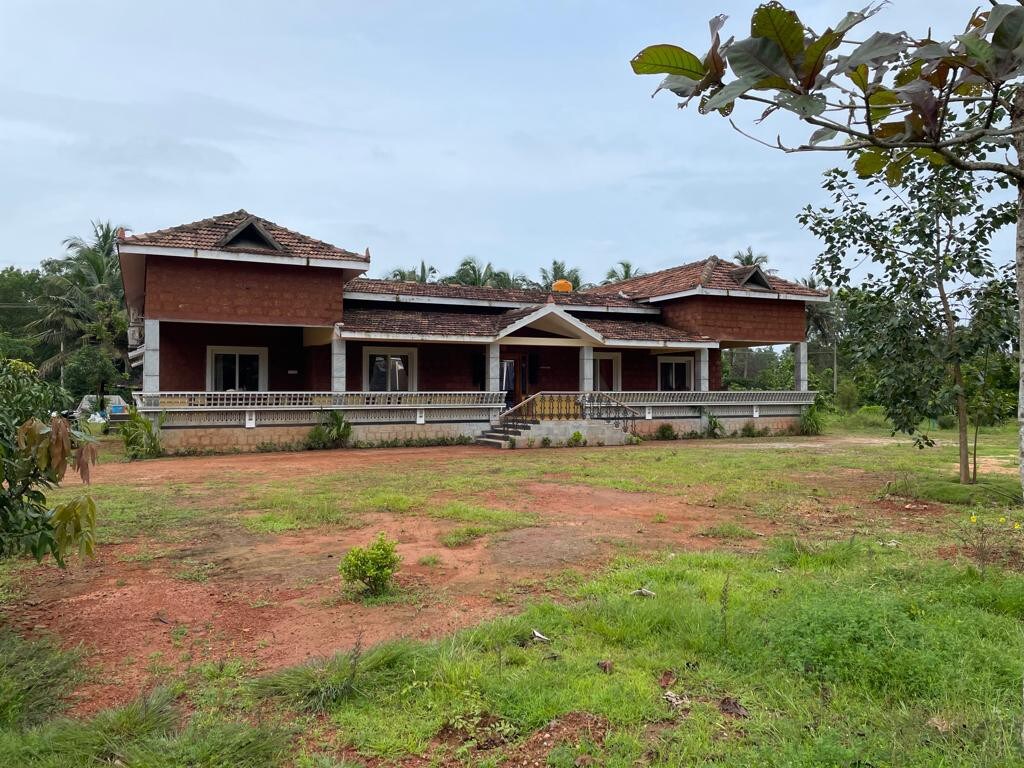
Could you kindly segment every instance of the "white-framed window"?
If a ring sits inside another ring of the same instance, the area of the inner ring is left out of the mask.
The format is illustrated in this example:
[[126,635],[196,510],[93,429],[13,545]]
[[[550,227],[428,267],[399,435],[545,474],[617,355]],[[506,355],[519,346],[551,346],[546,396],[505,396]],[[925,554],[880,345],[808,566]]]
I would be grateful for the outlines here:
[[417,391],[417,349],[410,347],[363,347],[363,391]]
[[237,347],[207,346],[207,391],[266,391],[268,387],[268,347]]
[[593,358],[593,387],[595,391],[622,391],[621,376],[621,353],[595,351]]
[[689,356],[658,356],[658,391],[693,391],[693,372],[694,358]]

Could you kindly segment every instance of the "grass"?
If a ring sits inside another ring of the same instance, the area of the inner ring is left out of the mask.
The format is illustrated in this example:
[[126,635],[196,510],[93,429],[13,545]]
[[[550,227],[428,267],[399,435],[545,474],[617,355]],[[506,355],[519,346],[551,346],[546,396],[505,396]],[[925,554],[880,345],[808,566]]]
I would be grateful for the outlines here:
[[[468,740],[440,748],[467,765],[498,765],[527,736],[564,713],[587,712],[608,720],[608,738],[556,746],[547,759],[550,766],[602,765],[857,766],[996,766],[1024,764],[1019,740],[1024,576],[994,564],[980,571],[964,561],[946,562],[935,551],[954,542],[953,527],[968,514],[1005,510],[1018,489],[1015,475],[983,470],[977,487],[957,484],[953,432],[939,430],[939,446],[919,451],[906,440],[876,440],[887,433],[871,411],[831,422],[859,441],[814,448],[788,446],[792,439],[760,441],[649,444],[629,451],[515,452],[450,460],[272,480],[222,477],[204,484],[152,487],[93,486],[102,515],[101,542],[143,539],[133,563],[174,554],[165,541],[194,536],[204,526],[233,526],[261,536],[302,529],[363,526],[373,514],[435,519],[445,526],[440,545],[454,547],[545,520],[514,505],[523,484],[547,483],[554,493],[572,495],[577,485],[672,496],[738,513],[701,532],[718,551],[624,557],[603,572],[571,573],[543,582],[553,599],[530,603],[522,612],[430,643],[397,640],[257,677],[246,659],[199,663],[176,675],[162,657],[148,659],[155,676],[167,685],[121,708],[76,721],[61,718],[61,703],[82,678],[78,657],[49,644],[0,635],[0,765],[52,768],[82,765],[339,768],[338,747],[354,750],[372,763],[423,755],[428,762],[441,733],[465,733]],[[1012,465],[1016,434],[1010,427],[982,430],[981,456]],[[759,540],[756,554],[727,552],[727,543],[758,536],[736,520],[755,514],[786,535]],[[0,603],[19,600],[28,564],[0,564]],[[907,527],[900,508],[911,499],[950,504]],[[677,679],[670,689],[690,701],[688,714],[669,709],[657,680],[668,669]],[[176,577],[201,582],[211,576],[212,564],[184,560]],[[470,737],[477,728],[504,734],[493,750],[478,751]],[[427,597],[415,590],[360,605],[374,610]],[[194,640],[184,626],[167,628],[176,653]],[[719,711],[723,697],[735,698],[750,714],[740,719]],[[430,553],[418,563],[437,567],[442,557]],[[630,594],[642,585],[657,596],[645,599]],[[551,639],[535,643],[534,629]]]
[[[490,623],[435,644],[391,643],[373,648],[353,673],[350,654],[275,674],[256,682],[258,693],[288,706],[328,715],[352,747],[372,756],[388,758],[429,751],[434,735],[448,723],[483,711],[525,734],[566,713],[583,710],[609,719],[614,736],[603,744],[585,745],[600,765],[653,765],[708,764],[794,766],[847,765],[1000,765],[1018,761],[1019,659],[1024,650],[1018,617],[1024,610],[1024,577],[1004,574],[989,580],[971,569],[913,560],[854,541],[806,548],[782,541],[770,553],[753,557],[717,553],[684,555],[655,562],[624,561],[605,576],[581,587],[571,604],[539,603],[515,618]],[[692,700],[692,713],[680,718],[667,708],[657,681],[666,668],[679,677],[672,689]],[[740,723],[717,711],[722,697],[735,697],[751,714]],[[637,582],[647,584],[658,596],[644,601],[629,595]],[[595,666],[601,658],[614,661],[614,672],[606,675]],[[532,629],[540,629],[552,642],[531,643]],[[568,766],[581,755],[571,746],[563,751]],[[657,736],[647,727],[659,723]]]

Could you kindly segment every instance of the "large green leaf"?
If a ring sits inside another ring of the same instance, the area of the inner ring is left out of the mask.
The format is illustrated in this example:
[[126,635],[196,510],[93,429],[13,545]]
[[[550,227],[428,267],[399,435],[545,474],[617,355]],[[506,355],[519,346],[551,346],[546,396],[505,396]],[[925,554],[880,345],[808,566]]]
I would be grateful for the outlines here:
[[747,76],[729,83],[710,96],[702,105],[702,111],[708,111],[717,110],[733,103],[739,96],[753,88],[759,80],[755,77]]
[[889,163],[889,156],[883,152],[874,150],[864,150],[858,157],[854,165],[855,170],[861,178],[867,178],[874,175],[880,171]]
[[794,71],[777,43],[767,38],[752,37],[732,44],[728,49],[726,54],[728,61],[734,72],[740,78],[753,77],[760,81],[775,75],[789,81],[795,77]]
[[817,77],[822,71],[827,61],[827,57],[830,52],[839,46],[842,41],[842,35],[832,30],[828,30],[807,46],[800,70],[800,78],[802,86],[806,89],[810,89],[814,87]]
[[797,95],[788,93],[780,95],[776,99],[776,103],[785,109],[795,113],[802,117],[814,117],[823,113],[826,107],[826,101],[824,95]]
[[698,57],[682,48],[668,44],[659,44],[645,48],[632,59],[631,66],[635,74],[658,74],[662,73],[686,77],[698,81],[702,79],[705,73],[705,67]]
[[992,46],[1002,52],[1012,52],[1024,43],[1024,7],[1018,6],[1011,6],[1007,9],[1003,6],[996,6],[990,14],[990,23],[995,21],[992,38]]
[[775,0],[760,6],[754,12],[751,22],[751,36],[771,39],[777,44],[793,67],[804,52],[804,28],[796,13],[787,9]]
[[850,71],[864,64],[876,66],[893,61],[899,55],[907,51],[910,46],[909,38],[903,33],[875,32],[840,61],[840,70],[845,71]]

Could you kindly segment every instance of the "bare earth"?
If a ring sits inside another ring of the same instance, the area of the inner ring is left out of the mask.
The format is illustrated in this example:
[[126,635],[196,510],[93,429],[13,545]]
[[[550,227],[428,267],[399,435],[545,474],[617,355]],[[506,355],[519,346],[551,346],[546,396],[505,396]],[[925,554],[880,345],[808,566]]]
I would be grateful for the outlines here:
[[[528,482],[518,487],[515,506],[540,516],[539,524],[482,539],[452,550],[439,546],[438,537],[458,523],[410,515],[370,515],[365,528],[308,530],[278,535],[251,533],[237,525],[203,527],[202,539],[171,544],[138,540],[102,546],[95,561],[73,564],[65,571],[49,566],[27,571],[30,598],[13,606],[7,616],[20,632],[54,632],[66,646],[85,645],[94,676],[78,693],[74,713],[83,715],[132,698],[158,678],[203,662],[242,658],[260,672],[349,649],[359,636],[365,644],[398,637],[436,638],[486,619],[517,610],[526,599],[554,590],[545,581],[570,569],[586,574],[622,552],[637,549],[701,549],[724,545],[698,533],[719,522],[735,521],[760,534],[772,534],[773,524],[744,510],[709,507],[697,497],[637,493],[552,482]],[[185,458],[97,466],[93,482],[116,482],[140,488],[250,474],[261,481],[393,463],[442,462],[457,457],[479,457],[490,449],[462,447]],[[337,569],[338,557],[351,545],[364,543],[378,530],[397,540],[404,561],[399,580],[407,597],[389,605],[366,606],[342,594]],[[887,515],[913,521],[936,512],[924,504],[909,510],[885,501]],[[181,571],[189,563],[207,564],[206,582],[182,580]],[[828,509],[815,508],[807,525],[830,524]],[[829,446],[827,439],[792,443],[815,451]],[[435,567],[417,564],[427,554],[441,558]],[[730,545],[747,548],[761,545],[756,537]]]

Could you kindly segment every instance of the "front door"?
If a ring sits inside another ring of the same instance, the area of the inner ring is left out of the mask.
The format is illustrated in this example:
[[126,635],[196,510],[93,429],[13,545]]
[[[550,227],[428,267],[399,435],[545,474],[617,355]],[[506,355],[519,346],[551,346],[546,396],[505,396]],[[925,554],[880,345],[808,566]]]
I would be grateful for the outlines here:
[[529,388],[529,354],[524,352],[503,352],[501,356],[501,387],[506,393],[506,407],[512,407],[520,403],[530,395]]

